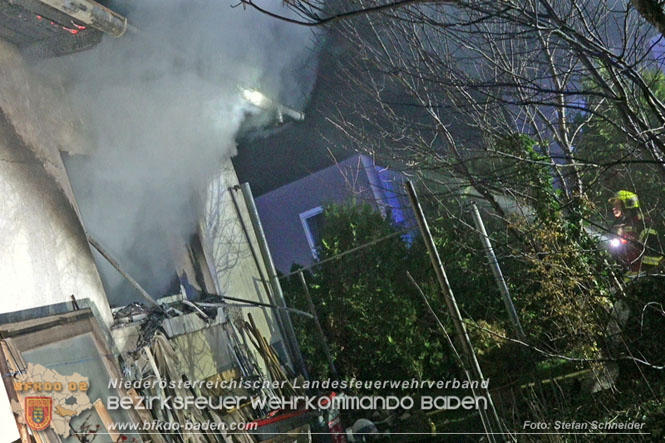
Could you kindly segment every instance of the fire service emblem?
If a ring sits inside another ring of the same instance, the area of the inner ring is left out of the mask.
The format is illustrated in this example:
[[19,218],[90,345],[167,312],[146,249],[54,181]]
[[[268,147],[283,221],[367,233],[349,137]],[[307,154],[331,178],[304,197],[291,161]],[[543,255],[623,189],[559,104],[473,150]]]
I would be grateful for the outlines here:
[[38,431],[45,430],[50,425],[52,417],[52,398],[48,397],[25,397],[25,409],[26,413],[25,415],[27,423],[33,430]]

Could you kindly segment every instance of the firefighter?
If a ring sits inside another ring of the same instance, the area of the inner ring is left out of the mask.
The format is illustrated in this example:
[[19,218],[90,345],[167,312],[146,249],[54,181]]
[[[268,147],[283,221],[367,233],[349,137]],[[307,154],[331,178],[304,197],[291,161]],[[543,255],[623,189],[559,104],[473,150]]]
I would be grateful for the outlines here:
[[643,274],[651,274],[655,273],[663,261],[657,232],[652,226],[651,220],[644,216],[640,208],[637,194],[626,190],[620,190],[608,201],[613,204],[614,223],[611,230],[615,236],[610,243],[610,252],[615,258],[628,272],[627,277],[631,279]]

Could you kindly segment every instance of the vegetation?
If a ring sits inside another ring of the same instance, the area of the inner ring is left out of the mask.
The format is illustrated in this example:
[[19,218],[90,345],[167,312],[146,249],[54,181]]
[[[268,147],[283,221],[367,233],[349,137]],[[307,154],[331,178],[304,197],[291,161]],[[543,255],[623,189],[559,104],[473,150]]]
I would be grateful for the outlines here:
[[[338,371],[346,377],[364,380],[395,380],[426,379],[436,374],[455,374],[456,370],[441,334],[414,287],[407,278],[406,271],[410,271],[419,280],[428,275],[427,257],[420,245],[409,246],[400,235],[396,235],[369,248],[336,260],[321,270],[305,274],[327,338],[330,342]],[[400,230],[367,205],[328,206],[325,211],[325,223],[319,255],[320,259],[332,257],[342,252],[399,231]],[[311,321],[301,319],[297,324],[302,347],[309,356],[308,360],[314,376],[328,377],[326,358],[320,346],[321,341]],[[308,308],[297,277],[292,276],[289,283],[290,293],[298,297],[295,303],[304,309]]]
[[[659,374],[628,358],[625,348],[609,339],[607,331],[611,309],[617,299],[602,283],[603,268],[594,268],[594,255],[582,254],[569,238],[575,225],[546,224],[531,228],[531,239],[544,258],[531,262],[522,256],[506,257],[502,260],[529,344],[521,346],[510,341],[514,335],[475,233],[471,226],[435,218],[430,223],[452,287],[457,297],[484,374],[491,380],[493,395],[503,403],[509,396],[512,428],[525,420],[612,420],[618,417],[656,424],[650,414],[663,415],[663,404],[655,391],[665,389]],[[464,377],[458,360],[454,358],[453,350],[416,288],[405,275],[409,270],[451,336],[454,332],[423,245],[414,231],[406,234],[367,204],[327,205],[319,259],[333,259],[304,273],[336,365],[342,378],[365,380],[438,380]],[[657,361],[665,350],[655,338],[665,325],[662,305],[653,301],[649,295],[665,289],[660,279],[646,279],[630,287],[622,302],[630,306],[631,318],[623,328],[624,343],[644,361]],[[312,378],[323,379],[331,376],[321,340],[311,319],[293,318]],[[616,381],[616,390],[601,390],[591,396],[592,387],[605,377],[608,369],[603,363],[609,358],[619,363],[622,378]],[[285,280],[285,289],[295,307],[309,309],[297,274]],[[479,426],[474,420],[457,422],[448,415],[433,417],[439,429],[450,430],[458,426]],[[334,260],[338,254],[391,235],[396,235]],[[421,419],[421,433],[430,423]],[[498,244],[500,255],[509,246]],[[416,390],[399,394],[425,394]],[[460,237],[468,247],[460,247]],[[534,391],[534,383],[544,383]],[[654,432],[663,432],[658,424]],[[385,395],[386,390],[372,390]],[[426,205],[430,212],[436,206]]]
[[[664,280],[661,276],[626,282],[621,268],[606,253],[603,241],[610,232],[608,197],[621,188],[639,193],[642,211],[663,235],[665,183],[665,78],[662,72],[663,2],[615,2],[562,0],[419,2],[321,2],[295,0],[289,3],[301,21],[313,26],[326,25],[339,58],[334,71],[346,84],[326,111],[326,118],[339,132],[339,143],[376,157],[411,176],[418,183],[435,236],[483,368],[490,376],[508,428],[520,429],[523,420],[633,420],[649,423],[655,439],[663,430],[654,417],[663,417],[664,364],[661,343]],[[410,269],[430,301],[438,300],[438,290],[417,238],[410,247],[395,238],[315,268],[309,278],[343,374],[369,377],[453,374],[456,365],[437,330],[419,300],[403,273]],[[468,216],[469,196],[479,201],[527,336],[524,343],[515,343]],[[328,228],[321,257],[331,257],[394,229],[374,213],[329,207]],[[357,350],[368,342],[376,352],[371,359]],[[440,303],[433,303],[438,316],[447,322],[448,316]],[[380,300],[404,300],[399,307]],[[355,343],[354,336],[373,331]]]

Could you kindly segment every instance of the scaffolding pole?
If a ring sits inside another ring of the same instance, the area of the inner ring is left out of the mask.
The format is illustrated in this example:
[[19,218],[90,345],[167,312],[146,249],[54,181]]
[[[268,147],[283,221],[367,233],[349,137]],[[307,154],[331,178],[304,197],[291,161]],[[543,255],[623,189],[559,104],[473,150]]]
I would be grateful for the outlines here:
[[[485,385],[485,380],[465,326],[454,295],[448,281],[447,276],[435,244],[412,182],[407,180],[406,187],[407,193],[424,242],[440,287],[445,303],[454,325],[458,342],[462,349],[462,354],[467,365],[474,377],[481,385]],[[486,395],[492,417],[488,417],[487,412],[481,408],[479,412],[489,439],[493,442],[497,435],[502,442],[503,427],[493,403],[489,389],[486,389]]]
[[522,341],[526,340],[525,334],[523,330],[520,322],[507,285],[491,243],[490,239],[487,233],[479,209],[474,201],[472,204],[472,212],[477,230],[480,232],[481,240],[483,244],[491,270],[499,290],[502,296],[507,313],[515,331],[517,338]]
[[[277,273],[260,220],[249,183],[242,183],[241,188],[251,223],[255,233],[261,254],[263,258],[269,281],[272,288],[276,303],[284,308],[287,307]],[[281,311],[277,314],[281,316],[287,346],[290,350],[292,360],[305,378],[309,378],[299,345],[295,333],[290,316],[288,312]]]
[[339,378],[332,356],[329,349],[328,343],[316,312],[303,271],[301,270],[298,274],[307,300],[309,308],[320,336],[322,343],[324,351],[326,355],[331,372],[335,378]]

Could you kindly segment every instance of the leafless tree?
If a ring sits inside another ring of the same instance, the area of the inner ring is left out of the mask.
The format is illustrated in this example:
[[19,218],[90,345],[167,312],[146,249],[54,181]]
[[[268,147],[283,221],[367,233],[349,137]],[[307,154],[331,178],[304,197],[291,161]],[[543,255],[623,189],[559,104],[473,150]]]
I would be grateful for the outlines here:
[[[558,145],[558,154],[572,173],[571,191],[582,191],[574,166],[570,164],[572,147],[584,127],[570,122],[575,115],[597,116],[616,126],[638,149],[643,151],[664,170],[665,143],[662,136],[664,105],[651,89],[644,70],[658,69],[658,62],[651,53],[651,48],[659,43],[657,32],[645,20],[645,5],[660,2],[581,1],[577,0],[483,1],[397,1],[363,0],[356,2],[321,2],[314,0],[291,0],[286,2],[295,13],[295,18],[282,16],[271,12],[256,0],[242,0],[241,3],[298,24],[313,26],[332,25],[352,43],[361,47],[357,54],[378,67],[373,76],[383,86],[384,78],[400,82],[402,90],[413,89],[419,94],[415,101],[441,108],[444,96],[454,91],[458,94],[454,104],[467,97],[478,103],[480,92],[483,105],[493,102],[489,111],[495,111],[498,103],[517,107],[512,116],[514,128],[523,131],[527,125],[541,142],[544,134]],[[563,166],[552,165],[559,174]],[[528,112],[522,112],[528,104],[532,109]],[[486,110],[474,109],[475,115]]]
[[[349,89],[338,92],[337,113],[328,119],[348,137],[356,148],[392,160],[420,177],[437,199],[470,188],[487,202],[522,246],[521,253],[550,277],[579,274],[574,286],[588,298],[574,309],[592,316],[567,325],[568,333],[594,316],[604,316],[595,300],[594,269],[569,265],[583,253],[578,239],[552,240],[536,233],[546,225],[546,233],[557,232],[542,211],[547,201],[577,219],[580,225],[588,216],[587,187],[597,185],[587,179],[589,171],[609,168],[586,151],[583,157],[577,150],[590,120],[601,121],[625,140],[632,150],[612,158],[610,162],[651,161],[664,173],[663,104],[650,83],[659,61],[652,53],[652,46],[659,41],[659,34],[633,9],[621,2],[533,1],[520,2],[419,2],[340,21],[331,29],[346,50],[339,67],[341,76],[347,78]],[[542,266],[542,256],[554,252],[567,260]],[[517,224],[511,211],[536,219],[538,223]],[[557,185],[548,187],[546,182],[553,172]],[[368,10],[376,2],[358,2]],[[459,217],[455,209],[448,209],[448,216]],[[509,209],[506,201],[516,202],[516,209]]]
[[[345,79],[347,88],[335,92],[334,104],[325,111],[328,119],[357,150],[378,156],[419,177],[447,217],[466,223],[461,208],[450,204],[452,197],[471,192],[485,200],[520,247],[503,248],[525,261],[534,273],[520,277],[538,279],[538,291],[548,297],[534,298],[532,303],[547,303],[552,325],[537,344],[558,355],[571,343],[587,343],[589,360],[599,359],[595,342],[608,318],[603,304],[608,286],[619,286],[611,276],[601,283],[600,273],[583,256],[593,254],[602,265],[600,254],[590,246],[584,229],[568,231],[564,220],[576,220],[579,227],[593,217],[594,204],[589,199],[603,183],[597,177],[632,163],[648,164],[659,173],[648,178],[660,184],[665,176],[665,105],[658,93],[661,63],[657,49],[663,39],[658,14],[645,13],[645,2],[563,0],[433,1],[385,1],[325,2],[287,1],[296,15],[281,18],[303,26],[328,26],[330,43],[338,60],[337,75]],[[619,152],[580,150],[592,123],[609,129],[627,147]],[[269,12],[256,0],[245,0],[240,3]],[[641,362],[642,366],[659,367],[657,362]],[[469,248],[469,242],[463,239],[459,246]],[[546,186],[552,176],[555,186]],[[556,216],[546,212],[555,207]]]

